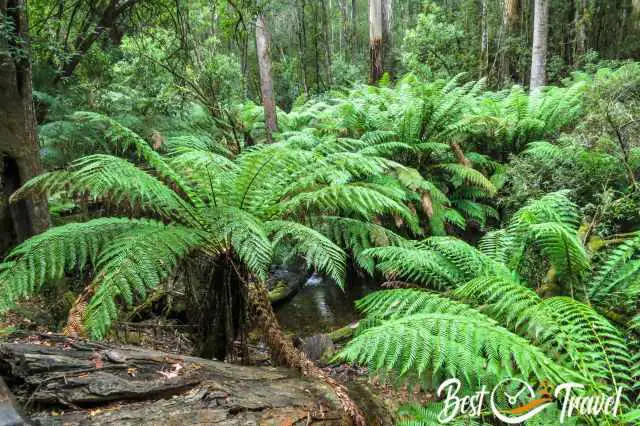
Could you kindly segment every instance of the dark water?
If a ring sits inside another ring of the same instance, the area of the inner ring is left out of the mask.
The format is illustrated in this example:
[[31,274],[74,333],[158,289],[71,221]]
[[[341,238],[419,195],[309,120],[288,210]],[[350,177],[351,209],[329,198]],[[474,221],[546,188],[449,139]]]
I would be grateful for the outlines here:
[[303,287],[293,298],[276,308],[276,313],[281,326],[287,332],[293,333],[301,337],[332,331],[342,327],[360,318],[353,304],[356,300],[371,292],[377,290],[373,284],[355,280],[346,284],[344,290],[340,289],[333,281],[314,274],[307,281]]

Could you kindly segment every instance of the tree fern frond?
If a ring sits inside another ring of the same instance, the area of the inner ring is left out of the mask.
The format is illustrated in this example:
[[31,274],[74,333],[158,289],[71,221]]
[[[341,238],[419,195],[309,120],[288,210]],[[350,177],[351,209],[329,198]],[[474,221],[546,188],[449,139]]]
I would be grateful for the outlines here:
[[[439,426],[443,424],[439,418],[440,414],[445,408],[444,402],[430,402],[425,407],[417,404],[410,404],[402,406],[398,411],[398,415],[400,416],[400,420],[396,426]],[[465,414],[457,417],[447,422],[449,426],[478,426],[484,424]]]
[[588,269],[590,265],[589,258],[584,247],[578,238],[576,233],[572,231],[562,224],[553,222],[530,225],[530,232],[531,238],[544,256],[549,259],[558,274],[566,278],[576,277]]
[[89,264],[95,264],[99,255],[109,241],[115,237],[132,229],[140,228],[145,226],[145,221],[122,218],[104,218],[82,223],[72,223],[62,226],[52,228],[27,240],[12,250],[0,266],[0,312],[11,308],[16,300],[32,295],[46,282],[62,278],[67,272],[77,268],[82,269]]
[[505,264],[507,264],[510,253],[507,252],[508,245],[505,240],[508,238],[507,231],[503,229],[488,232],[479,240],[478,245],[479,250],[484,254],[496,261]]
[[584,304],[567,297],[555,297],[542,301],[541,312],[545,314],[552,314],[555,321],[564,330],[566,335],[571,341],[567,346],[573,346],[584,362],[584,366],[575,366],[589,372],[589,376],[593,377],[597,382],[596,384],[606,384],[612,388],[621,387],[627,389],[631,380],[629,370],[631,363],[630,352],[623,336],[609,321],[590,307]]
[[461,164],[443,164],[436,167],[447,171],[455,178],[459,179],[459,180],[486,190],[489,195],[495,195],[496,190],[492,183],[480,172],[470,167],[465,166]]
[[282,240],[286,238],[294,243],[293,248],[297,253],[303,255],[309,265],[313,265],[333,279],[341,288],[344,287],[344,281],[346,266],[346,256],[342,249],[326,237],[319,232],[306,226],[295,222],[278,220],[264,223],[268,232],[273,234],[272,239],[275,246]]
[[92,285],[95,289],[95,293],[91,299],[87,308],[85,322],[93,338],[99,339],[104,338],[113,320],[117,318],[118,312],[117,301],[122,299],[129,307],[137,296],[144,298],[148,289],[154,288],[170,275],[184,257],[190,252],[205,243],[204,235],[195,229],[149,221],[145,221],[130,232],[122,234],[105,245],[96,262],[97,273]]
[[[630,279],[631,275],[637,273],[638,269],[636,268],[625,276],[621,272],[623,266],[633,258],[640,249],[640,233],[638,233],[632,238],[626,239],[624,242],[612,249],[586,282],[588,289],[588,298],[596,300],[608,297],[621,284],[628,281],[622,280],[620,278]],[[633,264],[640,268],[639,263],[635,262]]]
[[339,355],[342,360],[368,365],[371,372],[390,372],[401,377],[414,376],[419,377],[428,372],[435,382],[442,378],[457,377],[472,386],[494,382],[507,377],[521,377],[526,380],[533,376],[540,380],[547,380],[554,384],[577,378],[576,374],[557,364],[540,350],[524,339],[499,326],[488,317],[480,318],[468,306],[469,316],[458,311],[454,314],[446,313],[423,313],[385,322],[381,325],[368,329],[349,342]]
[[208,224],[211,229],[211,233],[220,241],[225,242],[233,248],[250,271],[261,279],[266,280],[273,253],[273,246],[267,235],[264,225],[260,220],[248,212],[232,206],[221,206],[207,209]]
[[415,234],[421,232],[415,216],[408,208],[397,201],[369,187],[356,184],[326,186],[314,191],[301,193],[282,203],[280,209],[287,214],[300,211],[353,212],[364,218],[371,218],[379,214],[399,215]]
[[559,160],[563,158],[564,154],[562,149],[556,145],[550,143],[545,141],[534,141],[536,142],[531,142],[527,145],[527,149],[523,153],[523,154],[542,161]]
[[447,259],[435,250],[430,250],[420,247],[386,247],[372,248],[364,251],[363,255],[369,256],[376,260],[376,268],[382,272],[389,279],[400,279],[440,289],[452,287],[465,278],[460,271]]
[[[138,207],[144,211],[157,214],[162,217],[174,219],[184,224],[192,223],[194,213],[193,208],[174,191],[154,177],[125,160],[111,155],[96,154],[81,158],[73,162],[69,171],[48,173],[37,177],[26,183],[19,191],[14,194],[14,199],[22,197],[29,193],[52,195],[62,193],[74,198],[86,199],[98,201],[104,200],[117,205],[126,204],[129,208]],[[187,214],[190,210],[192,215]]]
[[373,318],[384,321],[389,320],[393,320],[412,315],[424,313],[443,313],[473,315],[479,319],[487,318],[475,310],[469,310],[467,306],[437,294],[417,289],[394,289],[390,290],[377,291],[366,296],[356,302],[356,308],[368,317],[369,319]]
[[168,181],[188,197],[191,204],[202,207],[203,203],[196,192],[194,193],[184,179],[171,168],[158,153],[153,150],[143,139],[134,132],[109,117],[97,113],[89,112],[77,112],[73,114],[74,120],[89,122],[103,127],[107,140],[115,144],[117,150],[123,154],[129,149],[134,149],[138,155],[143,160],[158,173],[161,178]]

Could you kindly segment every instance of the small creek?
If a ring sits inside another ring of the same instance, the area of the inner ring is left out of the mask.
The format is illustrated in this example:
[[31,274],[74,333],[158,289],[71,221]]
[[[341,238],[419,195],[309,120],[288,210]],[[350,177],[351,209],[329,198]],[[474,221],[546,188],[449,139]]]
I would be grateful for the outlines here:
[[334,281],[313,273],[298,292],[289,300],[276,307],[276,313],[280,324],[284,330],[302,337],[328,332],[347,325],[361,317],[355,308],[354,302],[365,295],[376,290],[375,284],[365,282],[361,280],[353,280],[347,283],[343,291]]

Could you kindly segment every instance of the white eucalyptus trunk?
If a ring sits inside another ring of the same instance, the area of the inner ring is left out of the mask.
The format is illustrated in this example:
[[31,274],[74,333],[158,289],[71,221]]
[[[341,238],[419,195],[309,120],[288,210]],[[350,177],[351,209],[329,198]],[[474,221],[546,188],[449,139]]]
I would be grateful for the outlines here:
[[383,42],[383,23],[382,0],[369,0],[369,34],[370,56],[370,73],[369,80],[370,84],[374,84],[379,81],[383,74],[383,56],[382,52]]
[[265,124],[268,143],[272,142],[271,132],[278,132],[276,107],[273,87],[272,72],[272,67],[270,55],[270,36],[265,21],[264,15],[258,15],[256,22],[256,44],[259,68],[261,89],[263,107],[264,107]]
[[535,0],[534,13],[533,45],[532,52],[531,74],[530,85],[530,90],[535,91],[546,84],[546,59],[547,53],[548,31],[549,4],[550,0]]

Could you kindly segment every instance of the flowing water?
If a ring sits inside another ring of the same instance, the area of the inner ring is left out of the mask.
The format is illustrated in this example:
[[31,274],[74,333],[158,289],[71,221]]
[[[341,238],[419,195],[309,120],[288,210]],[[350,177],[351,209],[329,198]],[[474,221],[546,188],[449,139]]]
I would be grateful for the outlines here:
[[346,284],[344,291],[332,281],[314,273],[293,297],[276,308],[276,313],[279,321],[284,330],[302,337],[331,331],[343,327],[360,318],[354,304],[356,300],[371,292],[376,290],[375,285],[359,280],[355,280]]

